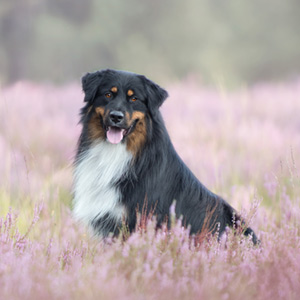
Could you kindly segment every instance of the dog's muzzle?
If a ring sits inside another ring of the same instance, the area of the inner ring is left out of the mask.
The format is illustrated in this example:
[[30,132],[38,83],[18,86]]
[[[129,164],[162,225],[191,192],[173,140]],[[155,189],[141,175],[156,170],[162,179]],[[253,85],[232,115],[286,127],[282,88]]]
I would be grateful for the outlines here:
[[121,111],[114,110],[109,113],[107,125],[105,126],[107,141],[113,144],[117,144],[119,143],[132,131],[138,120],[135,120],[128,128],[128,122],[125,117],[124,113]]

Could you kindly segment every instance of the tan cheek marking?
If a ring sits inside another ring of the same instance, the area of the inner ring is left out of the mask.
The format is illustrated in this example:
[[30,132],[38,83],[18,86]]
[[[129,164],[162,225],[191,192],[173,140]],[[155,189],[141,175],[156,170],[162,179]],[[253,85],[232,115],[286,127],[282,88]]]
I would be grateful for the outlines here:
[[133,90],[130,89],[127,91],[127,95],[130,97],[134,94]]
[[104,116],[104,111],[105,111],[103,107],[96,107],[95,109],[96,113],[102,116],[103,119]]
[[[99,106],[97,109],[96,107],[96,111],[92,116],[89,122],[88,127],[89,138],[92,140],[103,139],[105,139],[106,136],[105,131],[102,126],[100,122],[99,114],[101,109]],[[104,109],[102,108],[103,109],[103,113],[104,113]]]
[[138,123],[137,123],[133,132],[128,136],[127,145],[127,149],[132,152],[133,155],[138,155],[139,152],[145,143],[147,134],[146,125],[145,115],[141,112],[134,112],[132,115],[132,120],[134,120],[139,119]]
[[137,111],[134,111],[132,114],[132,120],[140,119],[140,120],[145,118],[145,114],[141,112]]
[[103,107],[98,107],[94,110],[98,113],[99,116],[100,114],[103,120],[109,115],[109,111],[107,110],[105,113],[105,109]]
[[118,88],[114,86],[114,87],[111,88],[111,90],[113,93],[117,93],[118,89]]

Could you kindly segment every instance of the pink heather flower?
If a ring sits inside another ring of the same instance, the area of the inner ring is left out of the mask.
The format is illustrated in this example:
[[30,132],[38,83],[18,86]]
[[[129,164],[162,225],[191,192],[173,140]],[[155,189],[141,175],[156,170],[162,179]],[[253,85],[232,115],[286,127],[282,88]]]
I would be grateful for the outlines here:
[[[148,220],[145,228],[139,228],[126,240],[109,238],[104,242],[91,238],[83,227],[73,222],[70,211],[71,166],[80,129],[78,123],[78,112],[83,99],[80,86],[76,84],[60,87],[38,85],[24,82],[0,89],[0,164],[0,249],[1,299],[75,299],[80,298],[131,299],[296,299],[300,293],[300,241],[299,234],[300,206],[299,166],[300,156],[299,114],[300,108],[300,80],[287,84],[261,84],[251,88],[226,92],[200,86],[188,80],[184,83],[171,85],[169,90],[171,97],[163,106],[163,112],[168,130],[179,154],[201,181],[216,193],[224,196],[245,218],[262,240],[261,247],[254,247],[248,239],[235,234],[235,230],[228,227],[220,238],[212,237],[198,244],[195,240],[175,217],[175,203],[171,206],[172,228],[155,229],[155,218]],[[234,220],[237,228],[240,224],[238,220]]]
[[265,174],[265,179],[264,186],[267,190],[269,195],[272,197],[274,197],[276,195],[278,183],[276,179],[271,177],[270,176],[269,174]]

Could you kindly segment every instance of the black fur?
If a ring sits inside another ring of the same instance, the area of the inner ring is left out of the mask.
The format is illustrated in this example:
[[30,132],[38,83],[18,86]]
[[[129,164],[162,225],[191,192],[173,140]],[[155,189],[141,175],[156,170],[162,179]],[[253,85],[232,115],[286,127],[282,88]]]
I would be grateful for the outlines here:
[[[157,217],[158,226],[169,219],[170,205],[176,200],[175,212],[177,217],[182,217],[183,224],[190,227],[191,234],[198,234],[204,229],[212,233],[218,229],[221,234],[227,226],[233,226],[233,220],[240,220],[235,210],[222,198],[208,190],[194,175],[177,154],[172,144],[161,115],[159,108],[168,95],[166,91],[153,82],[143,76],[127,72],[110,70],[104,70],[83,76],[82,82],[86,105],[82,110],[82,116],[83,130],[80,138],[77,157],[83,152],[88,149],[92,142],[89,138],[87,128],[90,118],[89,108],[99,105],[104,106],[110,105],[115,110],[114,104],[119,110],[132,112],[130,110],[143,112],[145,116],[146,132],[146,141],[135,155],[129,171],[118,181],[117,186],[120,190],[122,195],[121,202],[126,207],[127,213],[126,222],[130,231],[135,230],[137,219],[137,210],[152,213]],[[124,99],[126,95],[120,100],[116,100],[115,104],[104,102],[101,95],[103,87],[112,85],[133,87],[137,92],[139,100],[129,105]],[[121,225],[120,219],[117,224],[107,215],[100,219],[90,220],[93,227],[106,235],[112,232],[117,235]],[[253,242],[257,243],[257,237],[251,228],[245,228],[244,235],[252,235]],[[100,125],[105,126],[103,118]],[[127,136],[121,143],[126,143]]]

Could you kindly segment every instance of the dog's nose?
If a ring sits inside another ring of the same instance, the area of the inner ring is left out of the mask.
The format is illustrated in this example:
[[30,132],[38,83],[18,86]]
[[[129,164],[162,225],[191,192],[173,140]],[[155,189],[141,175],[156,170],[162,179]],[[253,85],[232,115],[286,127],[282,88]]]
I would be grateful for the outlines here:
[[124,114],[120,111],[111,111],[109,115],[112,122],[116,124],[120,123],[124,118]]

